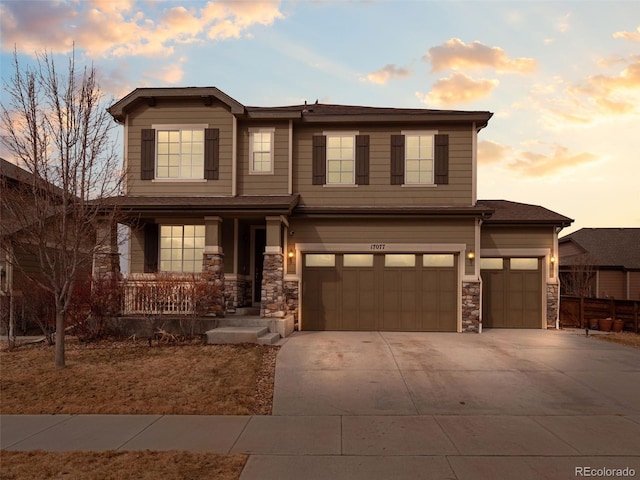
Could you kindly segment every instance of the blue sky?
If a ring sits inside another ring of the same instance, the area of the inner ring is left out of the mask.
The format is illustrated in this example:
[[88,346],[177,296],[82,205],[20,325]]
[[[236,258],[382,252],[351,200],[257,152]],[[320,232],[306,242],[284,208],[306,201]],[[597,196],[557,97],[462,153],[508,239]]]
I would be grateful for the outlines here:
[[112,0],[0,1],[1,56],[2,78],[6,80],[14,46],[23,62],[32,62],[34,52],[48,49],[61,63],[75,41],[77,60],[96,65],[104,92],[116,99],[141,86],[216,86],[243,104],[264,106],[294,104],[307,100],[342,104],[493,111],[495,115],[479,137],[479,197],[539,204],[577,220],[569,231],[584,227],[640,227],[639,187],[640,133],[640,4],[634,1],[551,2],[325,1],[277,1],[251,2]]

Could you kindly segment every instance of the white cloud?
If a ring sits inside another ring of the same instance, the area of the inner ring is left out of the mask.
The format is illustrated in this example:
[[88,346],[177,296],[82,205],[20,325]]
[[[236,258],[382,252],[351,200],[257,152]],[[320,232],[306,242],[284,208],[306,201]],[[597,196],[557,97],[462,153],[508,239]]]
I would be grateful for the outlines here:
[[467,44],[458,38],[452,38],[443,44],[429,49],[422,59],[432,64],[432,72],[436,73],[448,70],[466,70],[488,68],[494,69],[499,73],[516,73],[527,74],[533,72],[536,68],[536,60],[524,57],[511,59],[504,50],[498,47],[490,47],[478,41]]
[[367,79],[372,83],[379,84],[385,84],[391,79],[400,78],[404,78],[409,77],[410,73],[409,69],[392,64],[387,64],[382,68],[371,73],[367,75]]
[[438,80],[433,86],[430,92],[426,93],[418,91],[416,95],[422,103],[427,105],[446,106],[450,106],[469,103],[488,96],[499,83],[498,80],[480,79],[474,79],[462,73],[454,72],[451,76]]

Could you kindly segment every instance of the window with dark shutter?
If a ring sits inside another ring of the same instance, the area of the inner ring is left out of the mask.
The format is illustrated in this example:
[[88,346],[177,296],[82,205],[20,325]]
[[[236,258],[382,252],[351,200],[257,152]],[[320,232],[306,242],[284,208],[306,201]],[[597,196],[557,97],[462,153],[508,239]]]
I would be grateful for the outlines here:
[[445,134],[440,135],[435,135],[434,168],[434,176],[435,184],[449,184],[449,136]]
[[155,129],[141,129],[141,180],[150,180],[154,179],[155,169]]
[[369,185],[369,135],[356,135],[356,174],[355,183],[358,185]]
[[391,185],[401,185],[404,183],[405,151],[405,139],[404,135],[391,135]]
[[159,227],[157,224],[145,224],[144,229],[144,273],[157,273],[158,269],[158,255]]
[[205,131],[204,158],[204,178],[210,180],[219,180],[219,129],[207,128]]
[[326,182],[326,136],[313,136],[312,153],[312,185],[324,185]]

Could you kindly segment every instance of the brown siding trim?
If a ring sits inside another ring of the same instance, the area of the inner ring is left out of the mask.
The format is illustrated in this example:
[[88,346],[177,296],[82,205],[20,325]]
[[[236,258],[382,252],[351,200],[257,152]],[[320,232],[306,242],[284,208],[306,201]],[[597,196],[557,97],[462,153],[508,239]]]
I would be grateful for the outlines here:
[[435,135],[434,169],[434,176],[435,184],[449,184],[449,136],[446,134],[441,134],[439,135]]
[[205,131],[204,160],[204,178],[210,180],[219,180],[219,129],[215,128],[207,128]]
[[391,135],[391,170],[390,175],[391,181],[391,185],[402,185],[404,181],[405,145],[405,135]]
[[155,169],[155,129],[141,129],[141,138],[142,142],[141,147],[141,180],[150,180],[154,179]]
[[359,185],[369,185],[369,143],[370,138],[369,135],[356,135],[356,164],[355,166],[356,172],[355,184]]
[[312,159],[312,185],[324,185],[326,182],[326,136],[322,135],[313,136]]

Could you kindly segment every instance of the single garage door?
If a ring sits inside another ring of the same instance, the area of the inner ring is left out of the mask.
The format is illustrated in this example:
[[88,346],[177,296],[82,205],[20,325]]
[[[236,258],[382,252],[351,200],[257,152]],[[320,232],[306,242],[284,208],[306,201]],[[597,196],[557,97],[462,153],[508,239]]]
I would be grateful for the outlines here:
[[457,257],[452,254],[355,254],[312,253],[305,254],[303,271],[302,330],[409,331],[456,331],[457,319]]
[[542,328],[542,279],[541,260],[537,258],[482,258],[481,263],[481,273],[483,284],[483,326],[499,328]]

